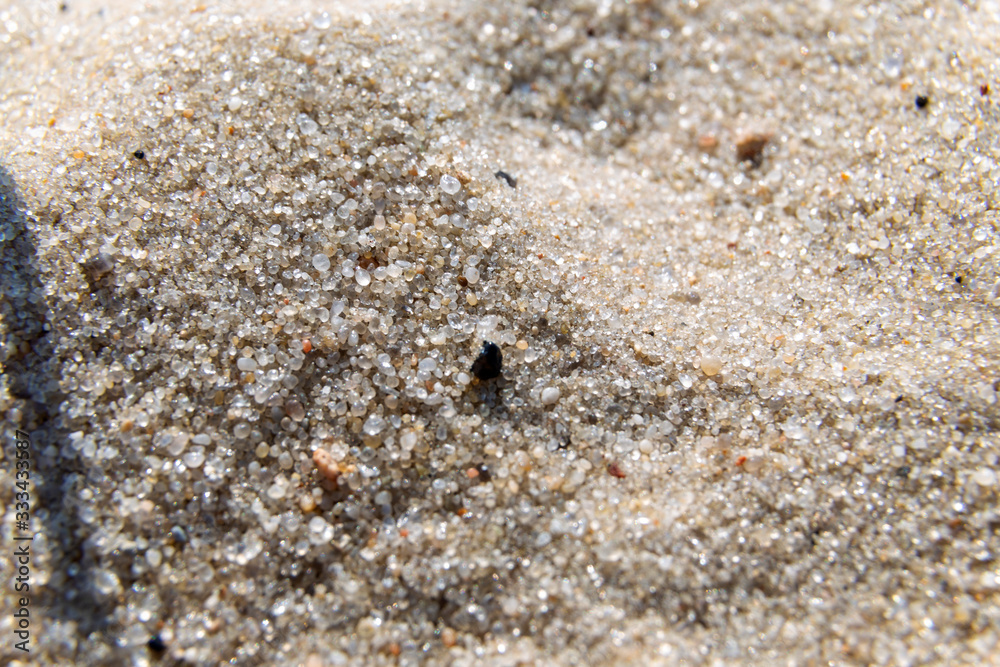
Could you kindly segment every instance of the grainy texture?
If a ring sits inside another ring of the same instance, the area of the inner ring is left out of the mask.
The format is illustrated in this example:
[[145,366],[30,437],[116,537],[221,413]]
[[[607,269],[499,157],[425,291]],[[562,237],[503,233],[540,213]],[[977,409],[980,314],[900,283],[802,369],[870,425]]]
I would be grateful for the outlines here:
[[[996,655],[1000,627],[997,490],[1000,359],[998,225],[997,3],[541,2],[327,5],[328,14],[308,3],[132,4],[13,2],[0,10],[0,170],[3,457],[0,469],[4,545],[13,531],[13,428],[30,431],[35,448],[31,660],[11,649],[12,615],[0,615],[0,658],[33,665],[260,664],[982,664]],[[503,376],[479,383],[469,373],[485,339],[502,348]],[[13,560],[2,558],[0,580],[11,582]],[[746,154],[746,137],[769,137]]]

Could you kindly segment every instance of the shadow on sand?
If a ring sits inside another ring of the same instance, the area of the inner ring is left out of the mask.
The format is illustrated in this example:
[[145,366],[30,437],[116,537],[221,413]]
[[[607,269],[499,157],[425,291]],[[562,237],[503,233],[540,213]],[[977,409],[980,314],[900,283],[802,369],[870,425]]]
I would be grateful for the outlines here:
[[[105,637],[104,644],[114,645],[115,628],[111,627],[108,607],[94,587],[93,575],[97,566],[84,544],[101,528],[87,525],[80,518],[71,488],[99,471],[85,467],[77,457],[65,458],[67,433],[59,410],[64,397],[60,389],[62,360],[57,357],[58,326],[46,296],[38,265],[38,240],[32,228],[34,217],[26,207],[12,174],[0,165],[0,244],[3,250],[0,271],[0,364],[0,405],[4,411],[3,442],[4,458],[14,478],[16,430],[30,437],[30,527],[24,531],[15,523],[4,543],[14,544],[13,537],[31,535],[31,579],[29,593],[31,619],[30,655],[15,651],[12,655],[34,662],[46,656],[88,655],[85,638],[96,632]],[[46,622],[45,648],[38,647],[43,617]],[[10,498],[11,489],[3,489],[4,499]],[[43,584],[39,583],[43,572],[50,578]]]

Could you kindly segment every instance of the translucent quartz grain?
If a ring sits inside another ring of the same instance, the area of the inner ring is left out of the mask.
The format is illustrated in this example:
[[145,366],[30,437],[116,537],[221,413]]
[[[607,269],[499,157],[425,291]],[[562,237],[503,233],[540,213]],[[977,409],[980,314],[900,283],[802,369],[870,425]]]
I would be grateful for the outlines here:
[[540,399],[543,405],[551,405],[557,402],[561,396],[561,392],[559,388],[555,387],[546,387],[541,393]]
[[332,20],[330,14],[327,12],[323,11],[316,16],[313,20],[313,27],[319,30],[325,30],[330,28],[332,24]]
[[385,420],[378,416],[373,414],[368,417],[364,423],[363,427],[363,431],[366,435],[373,436],[377,435],[382,432],[386,425]]
[[145,554],[145,558],[150,567],[154,568],[158,568],[162,563],[163,558],[160,550],[153,548],[155,549],[148,549]]
[[303,135],[308,136],[314,135],[319,130],[319,126],[315,121],[305,114],[301,114],[297,117],[296,121],[300,131]]
[[331,264],[329,257],[324,254],[315,254],[312,260],[313,267],[320,272],[325,272],[329,271]]
[[973,473],[972,478],[977,484],[983,487],[993,487],[997,482],[997,475],[993,470],[986,468],[980,468]]
[[400,445],[406,450],[412,450],[416,446],[418,439],[417,434],[413,431],[407,431],[400,436]]
[[180,432],[174,436],[167,446],[167,452],[170,456],[177,457],[181,455],[190,440],[189,434],[185,432]]
[[455,195],[461,190],[461,182],[456,178],[447,174],[441,177],[439,185],[442,191],[450,195]]
[[183,455],[183,462],[190,468],[199,468],[205,462],[205,452],[204,447],[198,446],[192,448]]

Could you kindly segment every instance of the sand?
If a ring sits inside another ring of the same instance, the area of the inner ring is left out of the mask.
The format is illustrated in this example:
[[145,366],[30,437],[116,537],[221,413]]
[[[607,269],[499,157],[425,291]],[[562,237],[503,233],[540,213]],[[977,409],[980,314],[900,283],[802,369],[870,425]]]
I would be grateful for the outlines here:
[[[1,558],[0,657],[10,665],[675,664],[991,664],[1000,631],[997,492],[1000,360],[998,3],[523,3],[144,3],[13,2],[0,9],[0,218],[3,247],[0,306],[3,539],[5,554],[30,545],[29,591],[18,590],[16,556]],[[28,653],[18,649],[18,609],[30,609]]]

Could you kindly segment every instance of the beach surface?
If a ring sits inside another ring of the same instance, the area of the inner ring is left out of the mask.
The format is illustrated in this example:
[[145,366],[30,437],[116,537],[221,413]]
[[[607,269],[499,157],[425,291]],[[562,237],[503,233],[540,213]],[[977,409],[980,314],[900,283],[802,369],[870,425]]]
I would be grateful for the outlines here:
[[2,552],[29,545],[29,564],[3,556],[0,661],[12,665],[839,665],[996,664],[1000,639],[1000,407],[1000,195],[1000,2],[656,2],[103,2],[6,2],[0,10],[0,363]]

